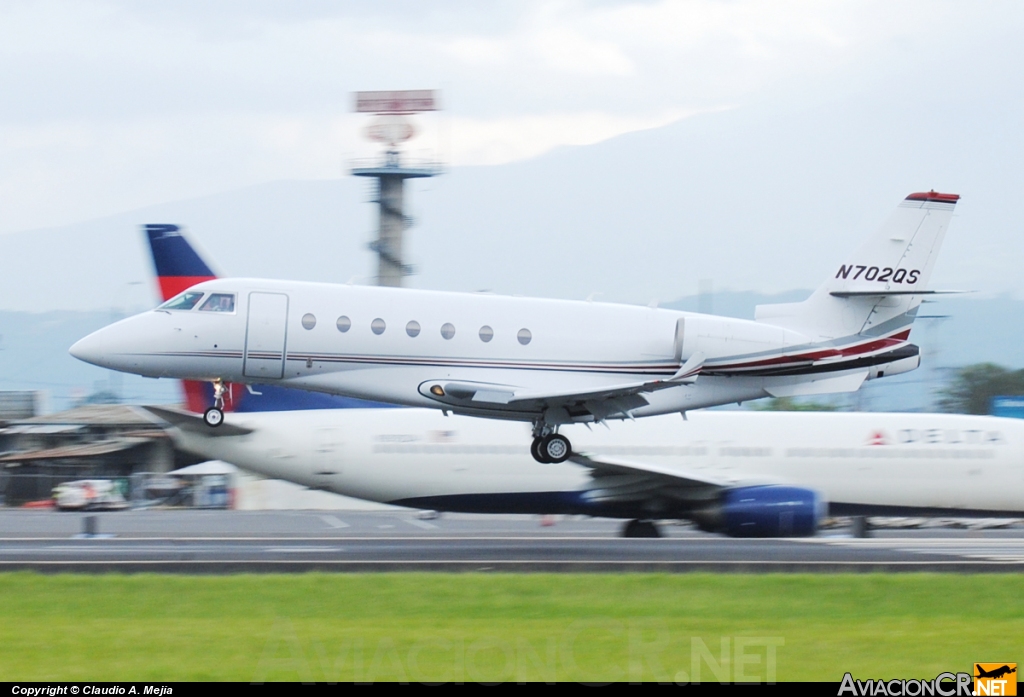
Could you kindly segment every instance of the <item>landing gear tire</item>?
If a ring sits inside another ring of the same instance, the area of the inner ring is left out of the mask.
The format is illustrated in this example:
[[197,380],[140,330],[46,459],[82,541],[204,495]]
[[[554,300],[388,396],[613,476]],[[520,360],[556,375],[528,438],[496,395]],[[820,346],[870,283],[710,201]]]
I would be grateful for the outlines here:
[[622,528],[621,536],[625,538],[660,538],[661,534],[659,529],[653,521],[636,519],[628,522]]
[[209,408],[204,412],[203,419],[206,424],[210,427],[216,427],[223,423],[224,417],[223,411],[215,406]]
[[556,433],[550,434],[540,439],[540,443],[538,447],[540,454],[544,457],[546,462],[553,463],[561,463],[568,459],[572,453],[570,441],[564,436]]
[[541,444],[544,438],[537,437],[539,438],[534,438],[531,444],[530,449],[531,454],[536,461],[544,464],[548,464],[551,462],[545,458],[545,456],[541,450]]

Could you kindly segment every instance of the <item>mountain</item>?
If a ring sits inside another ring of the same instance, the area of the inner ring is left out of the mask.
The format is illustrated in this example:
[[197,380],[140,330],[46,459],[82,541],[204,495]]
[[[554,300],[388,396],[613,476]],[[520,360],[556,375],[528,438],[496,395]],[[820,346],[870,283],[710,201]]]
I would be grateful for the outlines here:
[[[882,84],[810,105],[776,102],[698,115],[658,129],[631,133],[594,145],[560,148],[532,160],[496,166],[454,168],[437,178],[410,182],[407,209],[417,220],[408,237],[408,261],[419,269],[409,284],[425,288],[510,293],[581,299],[598,292],[601,300],[641,303],[693,295],[701,279],[713,279],[715,287],[772,293],[818,285],[911,191],[934,189],[963,194],[936,269],[934,286],[997,293],[1018,293],[1017,269],[1024,265],[1016,202],[1024,185],[1024,170],[1017,165],[1024,140],[1022,101],[1014,95],[960,88],[951,95],[940,71],[912,83]],[[308,280],[369,282],[375,270],[367,247],[376,225],[367,181],[347,176],[337,180],[273,182],[185,201],[170,202],[75,225],[0,235],[0,309],[28,311],[128,309],[153,302],[149,266],[138,227],[148,221],[184,224],[231,274]]]

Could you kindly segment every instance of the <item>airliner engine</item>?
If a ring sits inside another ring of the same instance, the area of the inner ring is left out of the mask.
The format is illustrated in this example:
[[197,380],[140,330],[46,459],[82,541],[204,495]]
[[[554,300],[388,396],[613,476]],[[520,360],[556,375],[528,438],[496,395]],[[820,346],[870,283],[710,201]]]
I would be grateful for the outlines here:
[[726,534],[732,537],[790,537],[814,535],[825,510],[825,503],[816,492],[808,489],[786,486],[768,485],[743,487],[725,490],[715,504],[691,513],[689,517],[704,531]]

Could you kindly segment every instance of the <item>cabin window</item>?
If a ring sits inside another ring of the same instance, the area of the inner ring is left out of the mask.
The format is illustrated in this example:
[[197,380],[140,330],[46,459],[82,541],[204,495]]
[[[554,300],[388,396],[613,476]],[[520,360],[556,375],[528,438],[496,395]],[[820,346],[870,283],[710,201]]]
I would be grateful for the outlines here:
[[345,316],[340,316],[337,320],[336,324],[338,331],[344,333],[348,331],[351,327],[351,321],[349,317]]
[[380,318],[377,318],[372,321],[371,325],[371,329],[375,335],[380,335],[384,332],[386,328],[386,324],[384,320]]
[[316,317],[311,313],[307,313],[302,316],[301,321],[301,325],[307,330],[311,330],[315,327],[316,323]]
[[192,291],[183,293],[169,300],[157,308],[161,310],[192,310],[203,296],[203,292]]
[[406,330],[408,336],[412,337],[416,337],[421,331],[421,326],[416,320],[412,320],[407,323]]
[[199,307],[199,311],[230,313],[235,312],[235,295],[228,293],[211,293],[204,303]]
[[520,344],[525,345],[529,344],[532,339],[532,334],[529,329],[523,328],[518,331],[517,338]]
[[480,328],[479,333],[480,340],[486,343],[492,341],[494,334],[493,329],[489,326],[485,325]]
[[453,338],[456,331],[454,325],[450,323],[445,323],[441,328],[441,334],[444,339],[449,340]]

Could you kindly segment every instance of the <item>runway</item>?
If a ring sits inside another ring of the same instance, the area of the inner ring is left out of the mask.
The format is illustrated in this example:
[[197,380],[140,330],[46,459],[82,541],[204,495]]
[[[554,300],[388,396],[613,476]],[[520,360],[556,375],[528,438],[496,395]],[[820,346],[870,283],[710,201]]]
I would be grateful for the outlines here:
[[[844,530],[826,531],[813,538],[779,539],[735,539],[702,533],[688,527],[665,523],[661,539],[625,539],[617,536],[622,521],[586,518],[545,521],[529,516],[446,515],[432,520],[419,519],[412,511],[208,511],[152,510],[82,514],[45,511],[0,510],[0,570],[30,569],[47,572],[162,572],[209,573],[325,571],[468,571],[566,572],[653,571],[811,572],[871,571],[1024,572],[1024,529],[980,530],[881,530],[866,538],[850,538]],[[81,535],[85,515],[95,516],[97,536]]]

